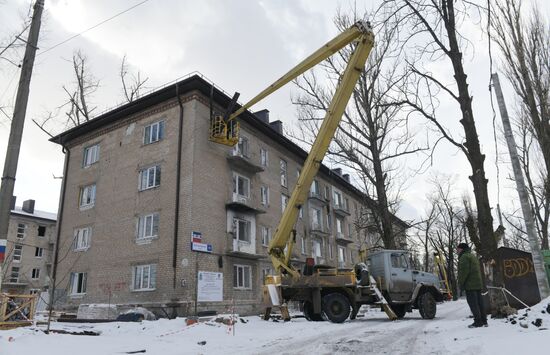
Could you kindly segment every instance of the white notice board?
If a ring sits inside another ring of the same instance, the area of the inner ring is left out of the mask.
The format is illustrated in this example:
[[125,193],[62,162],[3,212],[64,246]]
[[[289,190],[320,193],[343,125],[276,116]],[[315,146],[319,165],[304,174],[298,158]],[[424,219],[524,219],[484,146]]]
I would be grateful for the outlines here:
[[198,271],[198,279],[197,290],[198,288],[197,301],[200,302],[219,302],[223,301],[223,273],[216,272]]

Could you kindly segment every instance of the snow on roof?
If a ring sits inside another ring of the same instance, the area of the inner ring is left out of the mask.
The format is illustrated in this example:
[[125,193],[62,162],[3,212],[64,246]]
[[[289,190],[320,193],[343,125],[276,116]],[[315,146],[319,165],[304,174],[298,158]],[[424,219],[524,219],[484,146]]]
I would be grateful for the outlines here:
[[22,207],[16,206],[15,209],[10,210],[12,214],[37,218],[50,220],[52,221],[56,221],[57,219],[57,213],[53,213],[34,209],[34,213],[29,213],[22,210]]

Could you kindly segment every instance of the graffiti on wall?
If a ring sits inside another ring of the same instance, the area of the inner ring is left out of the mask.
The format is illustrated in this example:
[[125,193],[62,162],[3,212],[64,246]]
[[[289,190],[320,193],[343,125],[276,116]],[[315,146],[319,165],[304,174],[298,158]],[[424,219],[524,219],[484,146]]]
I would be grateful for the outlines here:
[[534,273],[534,266],[531,258],[527,257],[522,257],[524,258],[504,259],[503,262],[504,270],[504,274],[507,279],[517,278],[522,277],[530,273]]

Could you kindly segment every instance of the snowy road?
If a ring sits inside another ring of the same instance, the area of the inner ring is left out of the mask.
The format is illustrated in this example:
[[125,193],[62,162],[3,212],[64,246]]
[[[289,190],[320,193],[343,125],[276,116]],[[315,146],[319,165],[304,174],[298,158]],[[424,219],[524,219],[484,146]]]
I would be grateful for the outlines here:
[[[327,322],[309,322],[302,318],[294,319],[290,322],[265,322],[256,317],[245,317],[235,325],[235,333],[225,325],[213,322],[201,323],[186,327],[184,319],[149,321],[138,323],[74,324],[55,324],[55,329],[76,330],[91,330],[101,332],[101,336],[79,336],[60,334],[47,335],[32,327],[0,332],[0,355],[18,355],[29,354],[52,355],[77,354],[81,355],[122,354],[138,351],[147,354],[177,355],[186,354],[460,354],[472,354],[476,355],[541,353],[547,346],[550,336],[550,316],[545,310],[550,298],[533,308],[528,318],[523,321],[525,328],[498,320],[489,319],[489,328],[470,329],[466,326],[472,322],[468,317],[469,311],[465,301],[449,302],[439,306],[435,320],[423,320],[417,312],[407,314],[404,319],[392,322],[388,320],[383,312],[373,309],[366,312],[364,317],[341,324],[334,324]],[[543,325],[539,328],[528,324],[535,317],[543,317]]]

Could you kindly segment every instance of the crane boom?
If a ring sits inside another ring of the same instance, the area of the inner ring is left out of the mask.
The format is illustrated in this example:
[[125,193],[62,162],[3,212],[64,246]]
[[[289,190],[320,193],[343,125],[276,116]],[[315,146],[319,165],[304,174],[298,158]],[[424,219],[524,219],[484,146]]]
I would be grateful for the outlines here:
[[217,117],[211,132],[211,140],[224,144],[233,145],[238,142],[238,125],[235,121],[239,115],[261,100],[351,43],[355,42],[355,46],[329,106],[318,133],[305,162],[295,187],[268,248],[268,253],[277,272],[286,272],[295,277],[300,275],[290,264],[290,257],[293,245],[293,231],[300,209],[305,203],[309,189],[332,140],[359,77],[365,66],[366,61],[374,44],[374,35],[369,24],[363,21],[359,21],[320,48],[236,111],[229,115],[227,119]]

